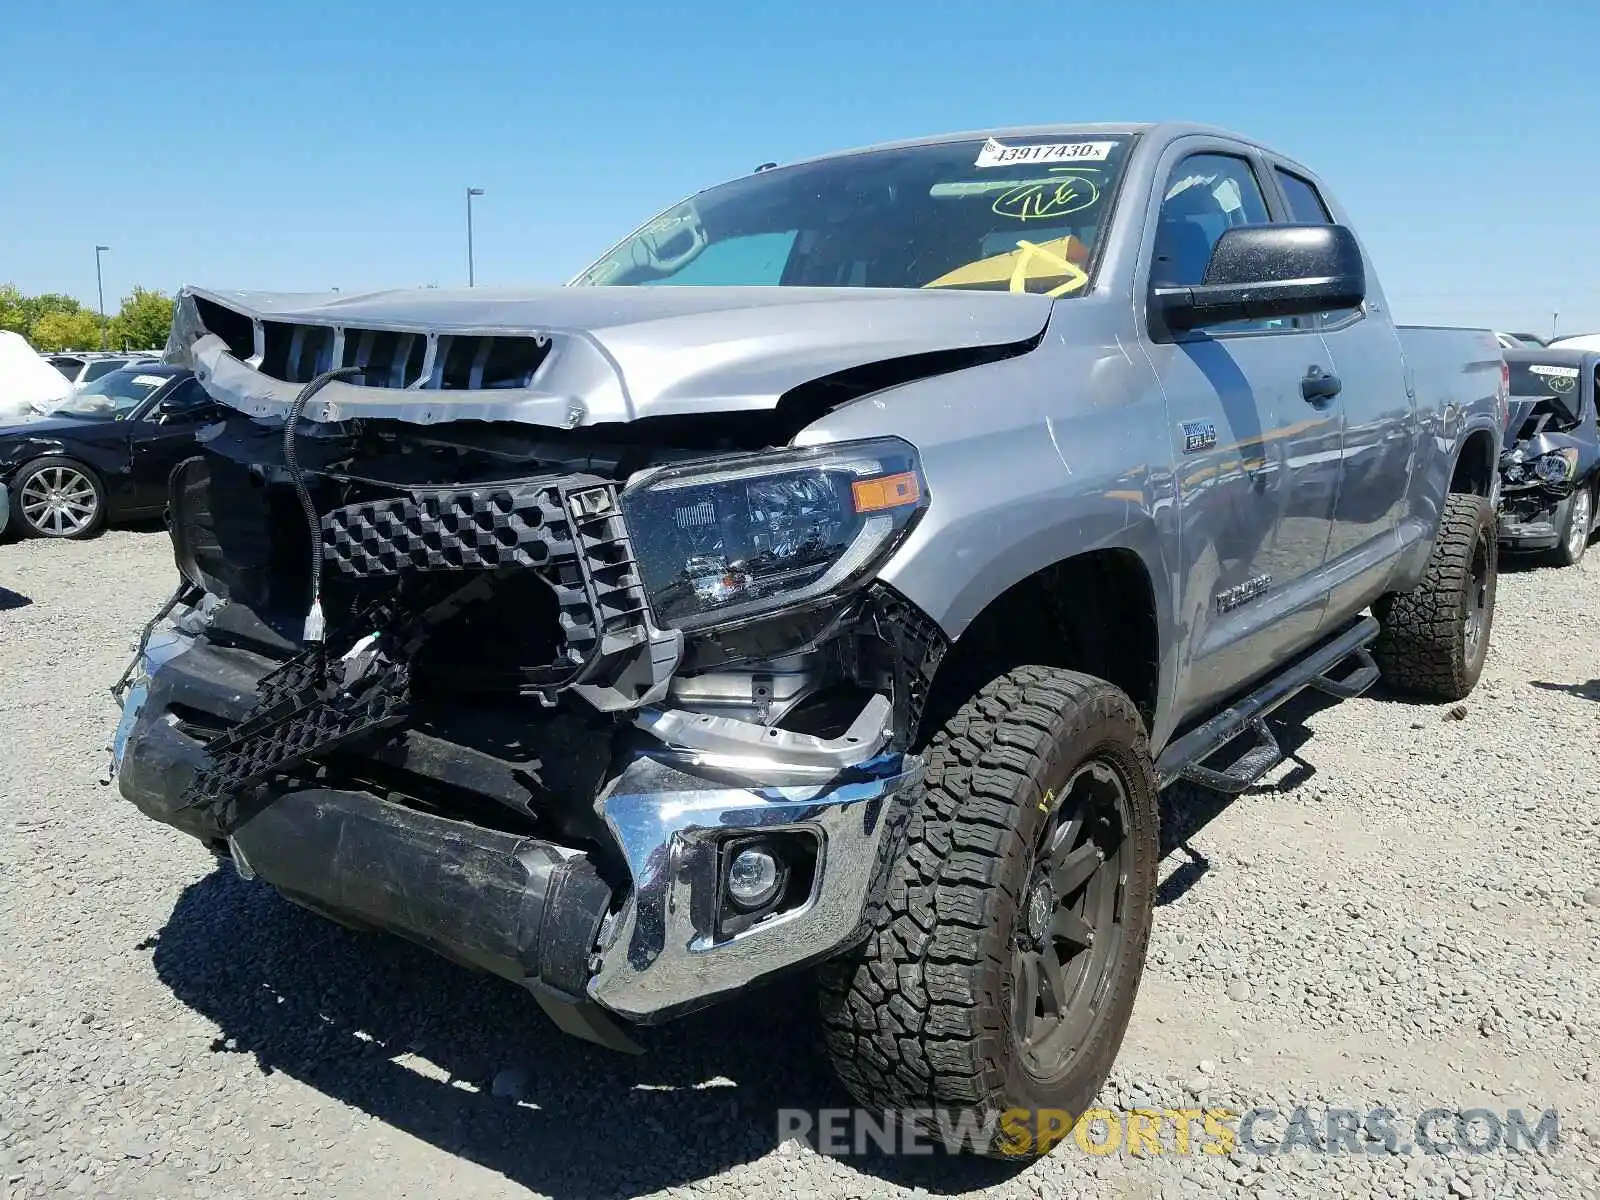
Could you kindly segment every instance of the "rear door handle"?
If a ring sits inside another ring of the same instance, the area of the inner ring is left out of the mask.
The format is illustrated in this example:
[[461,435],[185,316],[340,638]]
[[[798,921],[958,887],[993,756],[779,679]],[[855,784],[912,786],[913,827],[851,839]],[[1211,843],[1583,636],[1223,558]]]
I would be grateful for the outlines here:
[[1338,395],[1343,384],[1337,375],[1324,371],[1320,366],[1312,365],[1301,381],[1302,396],[1306,401],[1314,404],[1323,403],[1331,400]]

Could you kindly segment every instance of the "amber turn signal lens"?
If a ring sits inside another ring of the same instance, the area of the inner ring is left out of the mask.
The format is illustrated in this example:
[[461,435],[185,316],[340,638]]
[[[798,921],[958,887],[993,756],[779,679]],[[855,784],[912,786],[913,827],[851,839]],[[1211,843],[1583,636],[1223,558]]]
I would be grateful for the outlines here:
[[920,485],[915,473],[906,472],[868,480],[852,482],[852,497],[854,509],[858,514],[870,513],[917,503],[920,499]]

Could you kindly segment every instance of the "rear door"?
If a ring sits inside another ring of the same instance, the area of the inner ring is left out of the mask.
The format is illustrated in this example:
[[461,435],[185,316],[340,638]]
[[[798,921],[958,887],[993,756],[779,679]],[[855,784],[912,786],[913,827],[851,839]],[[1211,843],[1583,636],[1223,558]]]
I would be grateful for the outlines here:
[[[1226,323],[1176,335],[1150,325],[1147,351],[1165,394],[1174,443],[1182,537],[1182,609],[1188,632],[1184,690],[1175,698],[1181,720],[1268,672],[1315,637],[1327,599],[1317,583],[1325,560],[1340,471],[1340,421],[1327,405],[1307,403],[1302,383],[1330,372],[1329,356],[1312,321],[1283,319]],[[1254,149],[1216,138],[1192,137],[1177,140],[1164,154],[1156,177],[1162,181],[1148,217],[1139,278],[1147,302],[1150,287],[1201,283],[1212,248],[1227,227],[1285,220],[1281,199],[1266,180],[1266,163]]]
[[[1329,403],[1329,414],[1340,422],[1343,468],[1332,515],[1325,576],[1330,595],[1329,620],[1367,606],[1383,589],[1388,580],[1420,432],[1416,402],[1397,332],[1387,312],[1369,264],[1369,299],[1362,307],[1318,314],[1314,321],[1321,333],[1340,389]],[[1300,223],[1334,223],[1332,205],[1312,177],[1296,166],[1274,160],[1271,175],[1291,219]]]

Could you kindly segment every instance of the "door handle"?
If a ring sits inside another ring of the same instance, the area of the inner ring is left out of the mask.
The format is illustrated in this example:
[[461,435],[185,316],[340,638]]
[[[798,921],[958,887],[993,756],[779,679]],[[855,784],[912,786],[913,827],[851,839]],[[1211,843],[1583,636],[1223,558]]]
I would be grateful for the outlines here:
[[1337,375],[1323,370],[1320,366],[1312,365],[1301,381],[1302,396],[1306,401],[1314,404],[1323,403],[1331,400],[1338,395],[1343,384]]

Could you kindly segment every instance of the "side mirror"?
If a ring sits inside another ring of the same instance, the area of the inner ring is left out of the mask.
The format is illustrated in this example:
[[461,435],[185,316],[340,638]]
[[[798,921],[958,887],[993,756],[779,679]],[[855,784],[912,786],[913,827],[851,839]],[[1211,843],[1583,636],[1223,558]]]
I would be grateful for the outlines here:
[[1233,227],[1225,231],[1213,249],[1200,286],[1161,286],[1152,290],[1152,307],[1170,330],[1182,332],[1227,321],[1284,318],[1355,307],[1366,299],[1364,260],[1354,234],[1344,226],[1324,224],[1302,225],[1277,224]]

